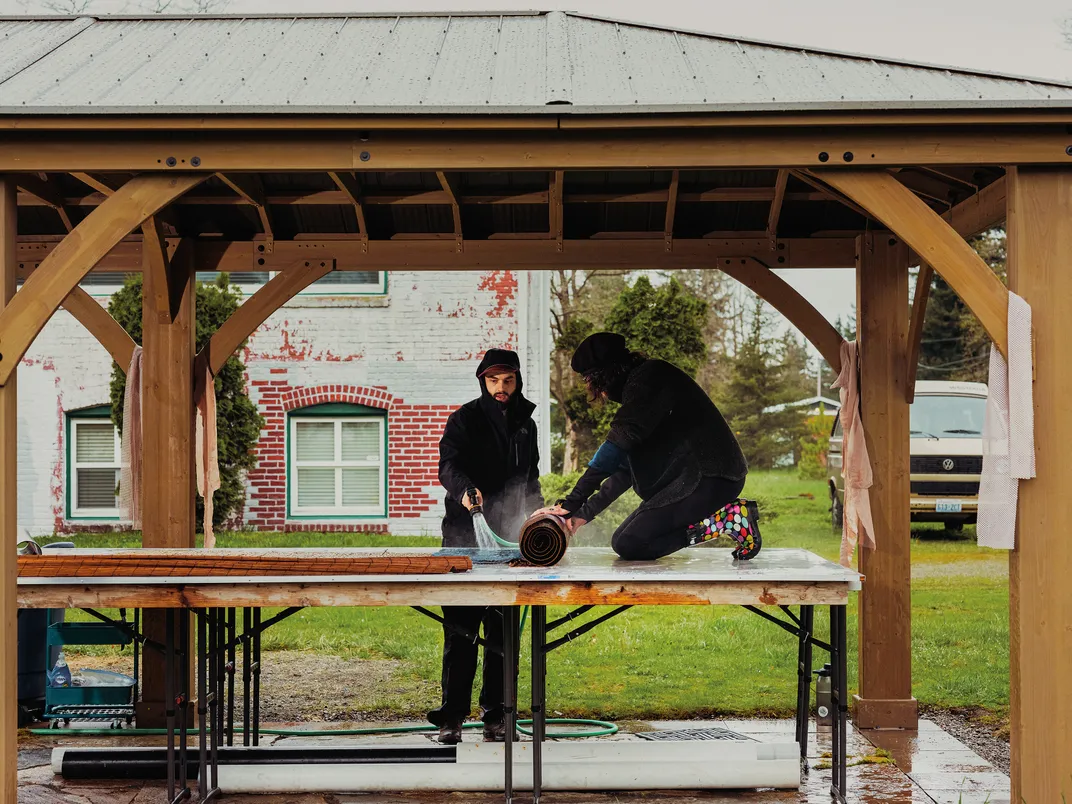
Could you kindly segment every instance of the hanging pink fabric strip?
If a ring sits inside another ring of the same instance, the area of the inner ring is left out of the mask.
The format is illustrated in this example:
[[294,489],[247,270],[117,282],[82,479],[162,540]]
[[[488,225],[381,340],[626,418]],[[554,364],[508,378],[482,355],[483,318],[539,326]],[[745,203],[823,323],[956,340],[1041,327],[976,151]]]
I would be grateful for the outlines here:
[[873,481],[872,468],[867,449],[860,407],[858,387],[857,345],[854,341],[843,343],[840,351],[842,371],[831,387],[838,388],[841,404],[840,413],[843,436],[842,456],[843,460],[842,473],[844,484],[843,531],[840,557],[842,566],[851,567],[854,550],[860,541],[873,550],[876,546],[869,494]]
[[216,411],[216,397],[214,381],[211,371],[206,363],[203,367],[203,374],[197,378],[195,439],[196,451],[195,457],[197,490],[204,502],[204,547],[209,550],[215,546],[215,537],[213,529],[213,493],[220,488],[220,480],[218,460],[218,441]]
[[123,517],[131,523],[131,527],[138,531],[141,527],[142,441],[142,347],[135,346],[126,374],[123,414],[123,431],[121,436],[120,507]]

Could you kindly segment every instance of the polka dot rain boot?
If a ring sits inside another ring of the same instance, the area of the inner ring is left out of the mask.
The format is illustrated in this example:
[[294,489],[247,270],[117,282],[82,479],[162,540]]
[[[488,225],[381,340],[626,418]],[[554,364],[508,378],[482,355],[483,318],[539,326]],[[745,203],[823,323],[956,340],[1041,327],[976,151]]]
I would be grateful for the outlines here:
[[762,541],[758,525],[759,513],[756,501],[743,499],[737,499],[699,522],[689,526],[687,533],[689,547],[696,545],[724,536],[733,539],[737,544],[732,554],[735,560],[750,560],[761,550]]

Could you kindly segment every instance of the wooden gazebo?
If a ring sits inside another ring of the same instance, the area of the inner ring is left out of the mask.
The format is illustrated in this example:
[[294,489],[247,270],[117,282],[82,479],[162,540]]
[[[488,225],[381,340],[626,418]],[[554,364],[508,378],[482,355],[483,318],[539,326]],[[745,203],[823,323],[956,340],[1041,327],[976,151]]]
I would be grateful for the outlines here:
[[[193,384],[198,359],[215,369],[280,305],[328,271],[583,268],[699,268],[723,271],[753,289],[785,315],[837,369],[841,336],[771,269],[810,267],[856,269],[863,414],[876,481],[871,493],[879,549],[860,552],[860,677],[854,715],[859,726],[914,728],[917,714],[911,688],[908,407],[930,272],[937,271],[972,309],[1000,350],[1007,350],[1007,290],[964,239],[1004,221],[1009,233],[1009,286],[1034,309],[1037,479],[1022,483],[1016,549],[1010,557],[1013,799],[1058,802],[1072,771],[1072,551],[1067,444],[1072,443],[1072,372],[1059,335],[1072,313],[1072,86],[664,30],[555,12],[511,15],[0,20],[0,517],[5,669],[0,697],[0,762],[4,800],[15,800],[17,366],[49,318],[63,306],[125,366],[135,344],[79,284],[90,271],[144,272],[144,446],[145,546],[194,545]],[[202,356],[193,351],[194,271],[278,271],[216,335]],[[922,264],[914,311],[909,314],[909,265]]]

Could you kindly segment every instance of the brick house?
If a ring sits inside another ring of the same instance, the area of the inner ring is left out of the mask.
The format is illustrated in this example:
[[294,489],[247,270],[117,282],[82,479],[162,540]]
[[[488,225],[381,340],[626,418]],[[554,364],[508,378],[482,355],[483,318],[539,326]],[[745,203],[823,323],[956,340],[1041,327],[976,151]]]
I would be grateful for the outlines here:
[[[515,348],[522,358],[526,394],[536,403],[543,470],[549,466],[548,358],[550,349],[547,273],[501,270],[482,272],[347,272],[328,275],[291,301],[257,330],[244,352],[249,392],[266,422],[257,447],[257,467],[248,474],[246,508],[233,526],[264,530],[373,531],[405,535],[438,533],[443,493],[437,479],[438,441],[449,412],[478,394],[474,371],[482,352],[491,347]],[[60,309],[41,334],[19,368],[19,525],[31,535],[122,527],[114,495],[120,440],[109,418],[110,357],[67,312]],[[231,275],[250,293],[268,276],[254,273]],[[105,305],[111,288],[91,276],[93,293]]]

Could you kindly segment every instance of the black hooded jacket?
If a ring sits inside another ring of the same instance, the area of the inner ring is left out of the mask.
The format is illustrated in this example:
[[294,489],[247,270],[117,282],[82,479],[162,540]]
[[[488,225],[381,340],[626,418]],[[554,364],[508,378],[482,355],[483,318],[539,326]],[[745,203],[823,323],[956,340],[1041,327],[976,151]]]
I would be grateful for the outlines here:
[[[444,520],[442,525],[443,545],[447,547],[475,547],[476,543],[471,514],[460,503],[467,488],[476,487],[483,494],[485,516],[489,525],[501,538],[517,541],[521,525],[532,512],[543,505],[539,482],[537,429],[531,417],[535,405],[522,396],[522,381],[517,354],[513,351],[493,349],[487,352],[477,369],[480,397],[464,405],[449,416],[440,443],[439,480],[446,491]],[[517,388],[505,408],[490,395],[480,374],[490,366],[510,365],[517,373]]]

